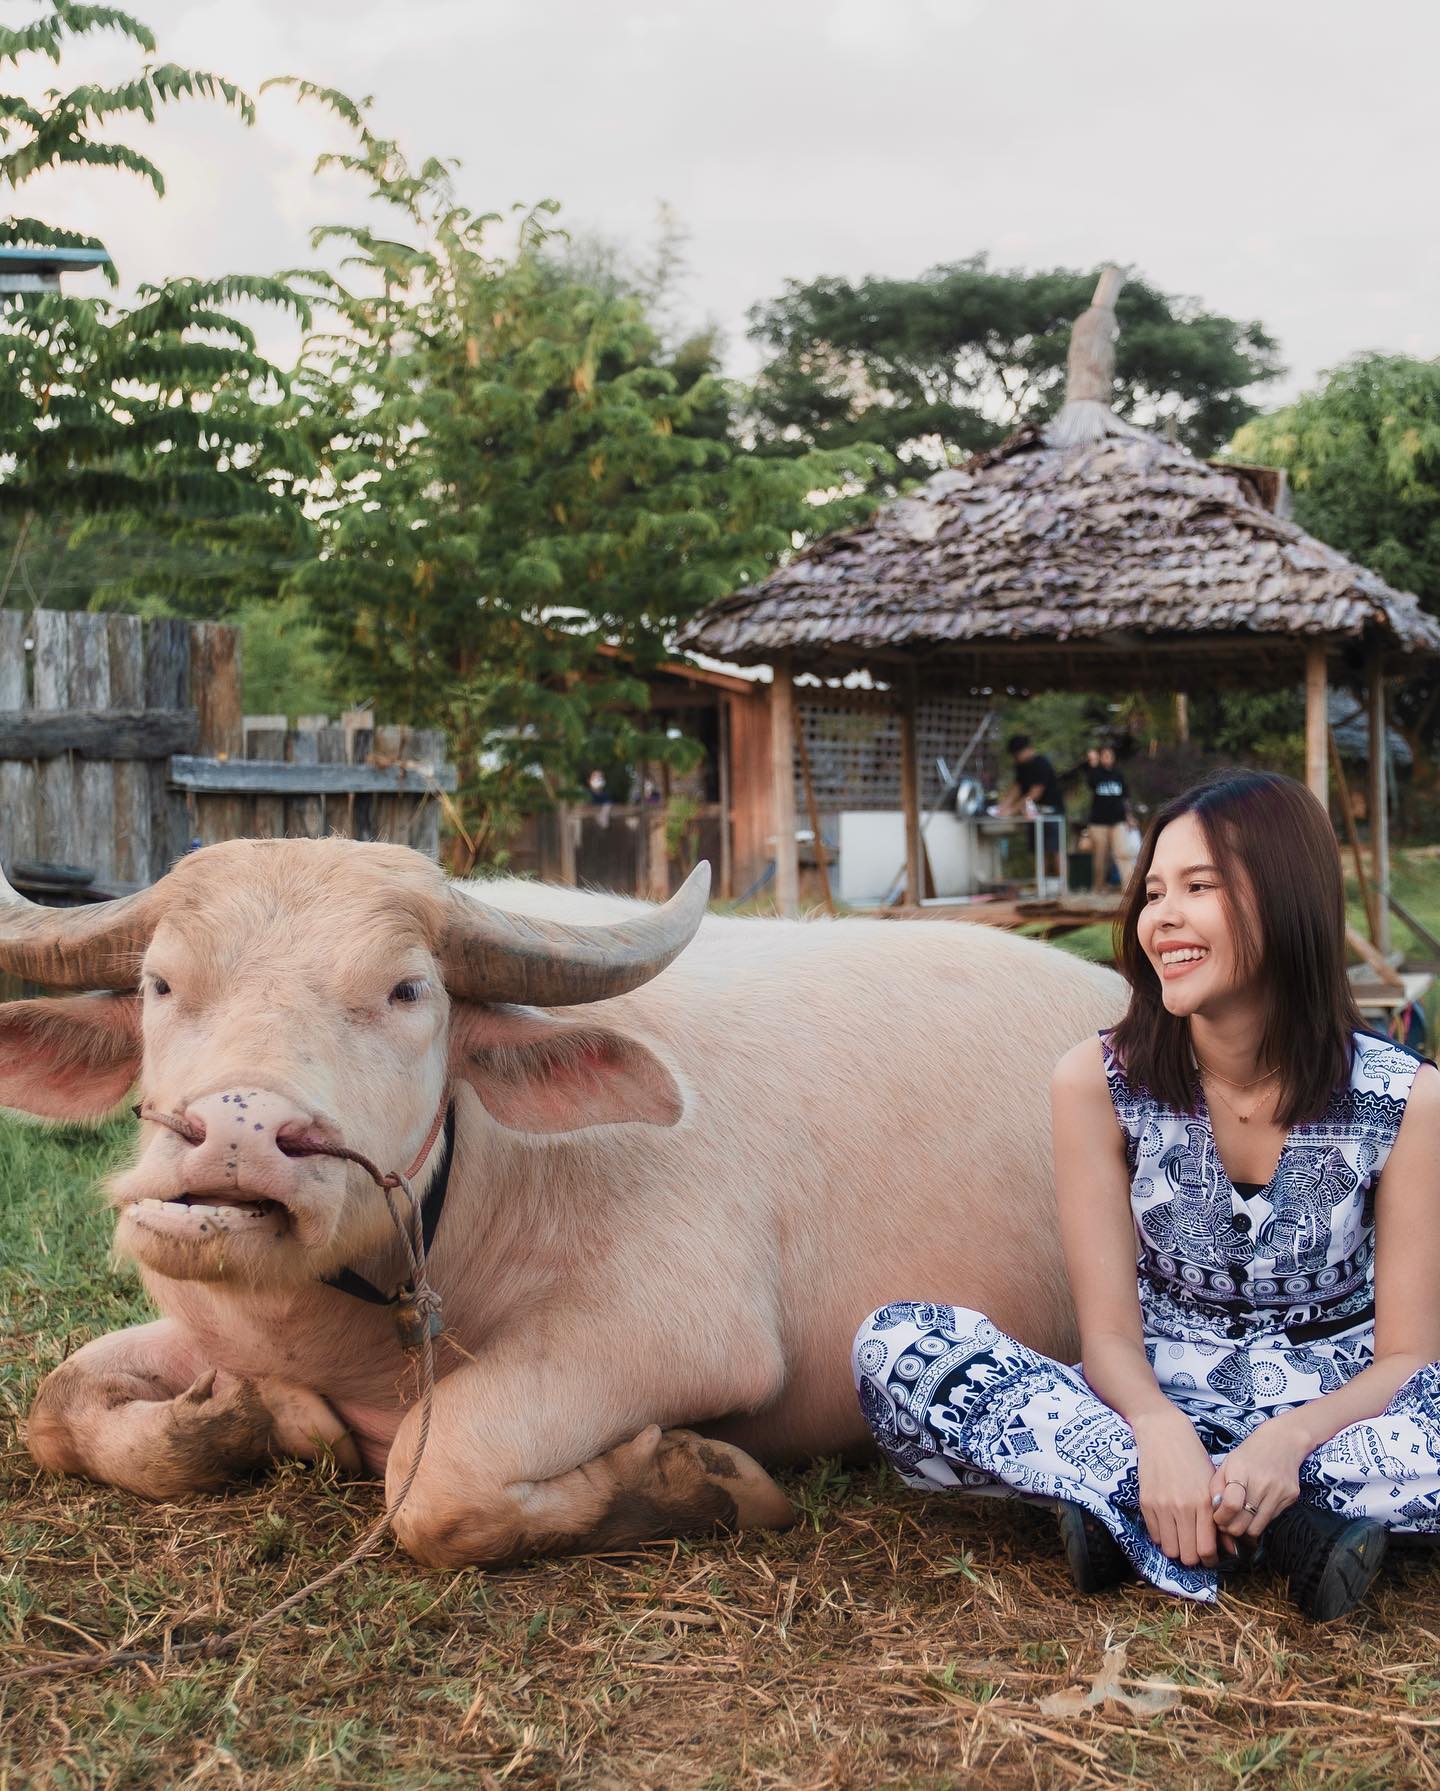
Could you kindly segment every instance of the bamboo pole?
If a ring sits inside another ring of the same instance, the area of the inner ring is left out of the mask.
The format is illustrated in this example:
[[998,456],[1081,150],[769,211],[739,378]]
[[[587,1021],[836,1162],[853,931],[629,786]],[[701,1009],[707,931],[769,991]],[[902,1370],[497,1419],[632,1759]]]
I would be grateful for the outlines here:
[[1367,925],[1371,941],[1378,946],[1380,937],[1376,907],[1373,899],[1355,822],[1350,793],[1334,730],[1327,728],[1330,763],[1341,805],[1360,895],[1366,913]]
[[1307,645],[1305,672],[1306,706],[1305,730],[1306,746],[1306,782],[1312,793],[1328,813],[1327,739],[1328,729],[1328,684],[1325,643],[1319,642]]
[[775,884],[777,911],[783,916],[795,917],[799,910],[799,880],[794,791],[795,724],[793,678],[789,660],[781,660],[774,665],[771,702],[771,764],[772,804],[775,833]]
[[796,741],[802,774],[808,817],[815,844],[816,861],[820,879],[823,899],[828,912],[833,919],[837,913],[828,872],[827,851],[821,835],[819,812],[814,790],[809,754],[802,725],[796,731]]
[[1376,944],[1382,954],[1390,950],[1390,888],[1388,738],[1386,718],[1383,660],[1379,647],[1371,650],[1367,665],[1369,728],[1369,805],[1378,927],[1375,936]]

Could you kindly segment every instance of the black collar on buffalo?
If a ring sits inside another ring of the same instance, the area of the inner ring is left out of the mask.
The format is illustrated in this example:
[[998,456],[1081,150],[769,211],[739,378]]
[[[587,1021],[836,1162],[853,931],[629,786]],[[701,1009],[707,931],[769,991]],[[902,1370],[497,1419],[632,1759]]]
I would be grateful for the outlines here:
[[[421,1224],[424,1249],[427,1257],[438,1227],[447,1193],[453,1158],[455,1130],[455,1109],[452,1101],[446,1109],[443,1131],[443,1152],[437,1172],[423,1200],[421,1211]],[[407,1291],[400,1287],[387,1295],[352,1268],[344,1267],[334,1275],[323,1277],[324,1283],[340,1291],[373,1304],[393,1306],[399,1303]]]

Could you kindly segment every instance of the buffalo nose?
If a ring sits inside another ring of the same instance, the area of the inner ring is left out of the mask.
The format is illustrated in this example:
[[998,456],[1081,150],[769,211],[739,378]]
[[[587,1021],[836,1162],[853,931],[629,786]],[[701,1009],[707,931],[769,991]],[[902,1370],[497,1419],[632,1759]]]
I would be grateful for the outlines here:
[[294,1183],[298,1159],[321,1141],[313,1130],[315,1117],[284,1096],[268,1090],[241,1087],[218,1091],[187,1103],[182,1116],[189,1124],[193,1155],[188,1159],[187,1182],[203,1174],[206,1185],[233,1185],[282,1194]]

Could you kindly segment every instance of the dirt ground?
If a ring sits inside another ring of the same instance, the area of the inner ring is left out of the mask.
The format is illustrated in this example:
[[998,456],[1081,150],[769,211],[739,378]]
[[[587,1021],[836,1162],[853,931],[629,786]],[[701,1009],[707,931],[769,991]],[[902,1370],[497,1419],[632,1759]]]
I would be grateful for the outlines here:
[[[687,1543],[496,1573],[426,1571],[387,1548],[233,1659],[4,1682],[5,1673],[122,1640],[153,1646],[231,1626],[341,1557],[379,1507],[379,1491],[297,1467],[223,1497],[164,1506],[36,1474],[12,1433],[0,1462],[5,1514],[0,1693],[0,1791],[136,1787],[642,1787],[678,1791],[1159,1785],[1345,1791],[1440,1783],[1440,1557],[1409,1550],[1391,1565],[1370,1608],[1356,1620],[1316,1631],[1290,1612],[1279,1583],[1256,1574],[1214,1609],[1188,1605],[1139,1586],[1084,1600],[1071,1591],[1047,1513],[986,1500],[919,1499],[879,1467],[848,1475],[822,1463],[789,1482],[804,1518],[791,1532]],[[1056,1712],[1047,1699],[1077,1704],[1098,1676],[1129,1699]]]

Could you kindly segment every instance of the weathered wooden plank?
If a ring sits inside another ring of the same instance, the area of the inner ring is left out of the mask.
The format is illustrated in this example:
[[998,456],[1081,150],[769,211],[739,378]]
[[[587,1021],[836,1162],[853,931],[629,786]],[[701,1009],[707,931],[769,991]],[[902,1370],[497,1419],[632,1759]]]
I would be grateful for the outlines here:
[[[75,834],[70,859],[91,866],[102,879],[117,876],[114,783],[112,766],[88,760],[75,765]],[[67,707],[88,712],[103,711],[110,706],[110,679],[108,618],[103,614],[76,612],[69,617],[71,635]]]
[[[244,748],[238,629],[219,623],[192,624],[190,652],[192,698],[199,717],[199,750],[221,761],[243,758]],[[196,790],[197,832],[205,845],[245,836],[251,831],[252,807],[243,789],[209,785],[209,795]]]
[[[73,825],[75,802],[75,780],[72,762],[64,757],[36,766],[37,800],[35,850],[39,857],[62,862],[74,862]],[[70,616],[66,613],[36,609],[32,617],[33,661],[31,702],[39,709],[61,710],[69,705]]]
[[[297,735],[293,743],[298,758],[292,762],[241,760],[220,761],[207,758],[179,755],[169,761],[172,787],[209,795],[275,795],[298,797],[307,794],[342,797],[361,792],[380,794],[421,794],[430,788],[432,780],[446,790],[454,790],[457,776],[453,767],[442,766],[433,774],[401,769],[348,764],[336,756],[345,749],[342,730],[328,729],[309,736]],[[306,763],[298,757],[302,738],[316,741],[318,762]]]
[[[130,762],[113,763],[115,822],[115,857],[117,877],[144,882],[151,876],[150,777],[146,765]],[[117,707],[111,713],[133,713],[144,719],[144,681],[143,623],[135,616],[113,615],[107,618],[110,668],[110,702]],[[112,760],[125,756],[115,750],[123,729],[111,730]]]
[[[157,618],[144,623],[144,706],[151,710],[183,710],[191,708],[189,623],[173,618]],[[192,796],[170,790],[168,779],[168,761],[151,764],[146,771],[150,797],[151,855],[149,873],[152,880],[164,875],[174,861],[188,849],[196,830]]]
[[[351,831],[356,840],[372,840],[376,839],[375,793],[367,791],[356,791],[351,799]],[[367,768],[373,751],[375,735],[373,728],[358,727],[347,731],[348,758],[353,766]]]
[[[321,796],[307,793],[289,797],[285,805],[285,826],[289,837],[319,838],[324,833],[324,805]],[[318,729],[301,725],[290,737],[288,747],[291,762],[294,767],[313,771],[318,764]]]
[[30,636],[30,617],[25,612],[17,610],[0,610],[0,710],[19,711],[29,708],[28,653],[26,643]]
[[[406,797],[378,794],[374,799],[375,837],[386,842],[408,844],[406,829],[411,803]],[[378,726],[374,732],[373,757],[379,766],[393,765],[403,757],[407,730],[399,725]]]
[[[124,708],[0,711],[0,758],[47,759],[70,753],[84,760],[127,761],[166,759],[175,754],[193,753],[197,742],[197,719],[193,711],[151,711],[129,706],[129,698]],[[109,623],[134,622],[138,633],[134,648],[134,669],[140,670],[138,620],[127,617],[95,618]],[[122,644],[122,651],[129,651],[129,642]]]
[[349,838],[352,834],[350,791],[353,787],[347,779],[354,775],[356,768],[348,766],[347,737],[343,726],[328,726],[316,732],[320,773],[340,772],[347,780],[339,785],[328,781],[317,782],[316,787],[324,791],[324,830],[326,834]]
[[241,700],[239,630],[222,623],[191,624],[190,661],[192,700],[199,716],[199,744],[201,752],[216,757],[240,757],[243,753],[243,713]]
[[[36,847],[36,776],[34,766],[26,760],[0,757],[0,860],[10,867],[19,858],[33,857]],[[31,618],[24,611],[0,609],[0,705],[13,712],[27,709],[29,679],[27,641],[30,637]]]
[[407,844],[438,862],[440,851],[441,804],[433,792],[437,787],[448,792],[455,790],[458,782],[454,767],[444,764],[446,745],[444,733],[439,730],[417,730],[411,736],[408,746],[408,758],[421,769],[417,774],[429,795],[417,805],[407,827]]
[[[279,728],[246,727],[245,737],[247,764],[253,761],[284,762],[288,736],[282,717]],[[286,802],[281,795],[258,794],[254,797],[253,818],[253,835],[260,838],[284,837],[286,830]]]

